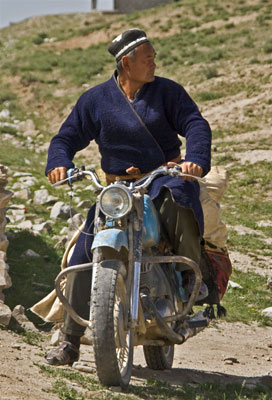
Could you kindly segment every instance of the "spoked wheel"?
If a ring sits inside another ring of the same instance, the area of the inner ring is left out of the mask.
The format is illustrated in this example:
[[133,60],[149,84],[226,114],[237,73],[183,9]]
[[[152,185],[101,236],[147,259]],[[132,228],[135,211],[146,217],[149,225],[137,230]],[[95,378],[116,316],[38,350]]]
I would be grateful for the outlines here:
[[167,346],[143,346],[145,359],[148,367],[152,369],[157,370],[171,369],[173,363],[174,355],[174,345],[171,345]]
[[128,299],[126,287],[126,269],[120,261],[116,260],[107,260],[100,263],[97,269],[93,288],[91,312],[92,322],[93,346],[98,378],[103,385],[108,386],[120,386],[124,388],[128,386],[131,377],[133,358],[133,331],[128,328],[129,308],[126,304],[126,300]]

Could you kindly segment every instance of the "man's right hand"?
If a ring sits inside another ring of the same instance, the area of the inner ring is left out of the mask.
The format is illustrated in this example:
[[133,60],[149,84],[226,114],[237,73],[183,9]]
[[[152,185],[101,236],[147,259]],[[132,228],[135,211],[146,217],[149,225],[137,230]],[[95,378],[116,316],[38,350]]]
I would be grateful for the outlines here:
[[51,184],[53,184],[57,182],[66,178],[67,176],[67,168],[65,167],[56,167],[47,174],[48,178]]

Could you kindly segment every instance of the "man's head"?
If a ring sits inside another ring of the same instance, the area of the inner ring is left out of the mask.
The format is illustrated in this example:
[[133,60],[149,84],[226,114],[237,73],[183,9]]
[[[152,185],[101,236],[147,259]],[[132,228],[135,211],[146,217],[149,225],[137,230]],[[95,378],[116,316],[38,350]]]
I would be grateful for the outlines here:
[[140,45],[144,43],[148,42],[146,34],[143,30],[137,29],[130,29],[117,36],[109,45],[108,50],[115,58],[117,63],[121,60],[123,56],[129,53]]
[[145,32],[139,29],[133,29],[126,31],[115,38],[111,43],[108,49],[111,54],[116,58],[117,68],[120,75],[125,74],[127,78],[140,84],[140,85],[154,80],[154,74],[156,66],[155,59],[156,54],[152,45],[146,36]]

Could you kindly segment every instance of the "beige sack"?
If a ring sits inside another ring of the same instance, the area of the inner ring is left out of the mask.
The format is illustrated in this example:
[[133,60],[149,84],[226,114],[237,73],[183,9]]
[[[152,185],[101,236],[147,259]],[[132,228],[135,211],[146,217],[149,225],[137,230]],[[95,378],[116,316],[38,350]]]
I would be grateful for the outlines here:
[[[47,295],[47,296],[31,307],[31,311],[43,319],[48,322],[52,322],[57,323],[63,322],[64,318],[64,308],[62,304],[56,294],[55,288],[54,290]],[[76,242],[80,233],[83,229],[85,224],[85,220],[84,222],[76,232],[69,243],[66,249],[62,259],[61,265],[61,269],[66,268],[74,248]],[[61,283],[61,288],[63,292],[66,285],[66,278]]]
[[203,237],[205,241],[210,243],[219,248],[225,248],[227,240],[227,230],[226,226],[221,219],[221,208],[219,203],[223,196],[227,187],[228,179],[228,175],[227,171],[224,167],[216,166],[211,168],[211,170],[205,177],[206,183],[200,183],[200,199],[204,216],[204,232]]

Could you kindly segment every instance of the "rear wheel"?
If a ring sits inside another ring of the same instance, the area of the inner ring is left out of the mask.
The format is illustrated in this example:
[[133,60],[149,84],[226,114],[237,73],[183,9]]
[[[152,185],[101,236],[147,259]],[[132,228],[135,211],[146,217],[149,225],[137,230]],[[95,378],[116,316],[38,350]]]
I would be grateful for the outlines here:
[[173,363],[174,355],[174,345],[171,345],[167,346],[143,346],[144,354],[147,365],[150,369],[158,370],[171,369]]
[[92,322],[93,346],[98,378],[103,385],[108,386],[120,386],[124,389],[129,383],[132,371],[133,355],[133,330],[128,328],[129,312],[129,306],[126,305],[127,296],[126,283],[126,269],[123,263],[117,260],[107,260],[101,262],[98,267],[96,273],[92,295],[92,306],[91,310]]

